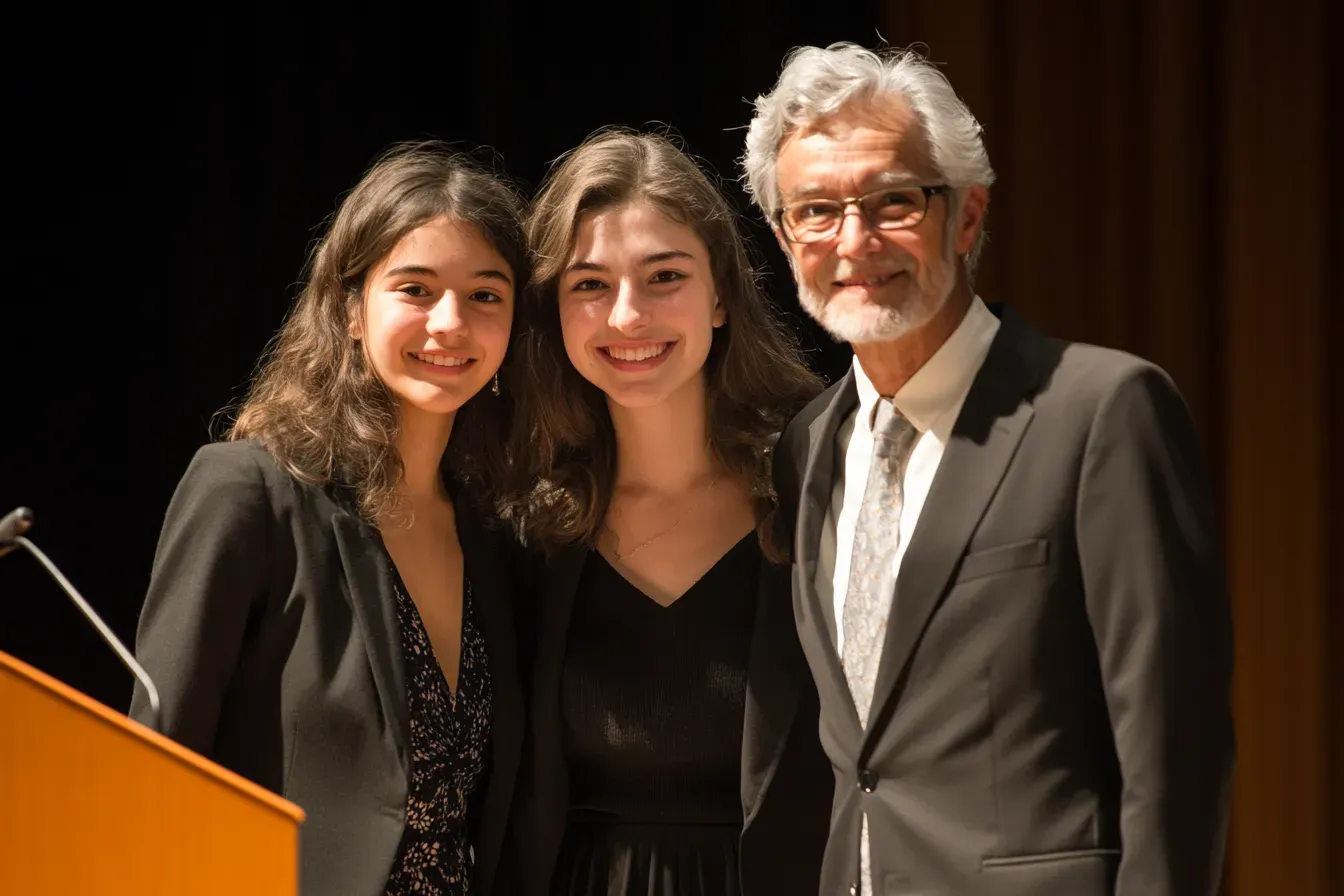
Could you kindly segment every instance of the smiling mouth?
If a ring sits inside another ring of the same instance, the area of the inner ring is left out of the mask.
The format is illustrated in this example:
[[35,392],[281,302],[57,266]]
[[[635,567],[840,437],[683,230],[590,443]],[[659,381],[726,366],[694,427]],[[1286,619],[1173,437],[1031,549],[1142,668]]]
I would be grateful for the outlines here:
[[443,368],[459,368],[471,363],[475,360],[468,357],[412,352],[408,352],[409,356],[424,363]]
[[671,342],[665,342],[630,348],[611,346],[600,347],[599,350],[614,360],[626,362],[635,362],[651,360],[665,354],[675,343]]
[[885,285],[895,279],[902,272],[895,272],[887,274],[879,275],[863,278],[852,278],[835,281],[836,288],[862,287],[869,288]]

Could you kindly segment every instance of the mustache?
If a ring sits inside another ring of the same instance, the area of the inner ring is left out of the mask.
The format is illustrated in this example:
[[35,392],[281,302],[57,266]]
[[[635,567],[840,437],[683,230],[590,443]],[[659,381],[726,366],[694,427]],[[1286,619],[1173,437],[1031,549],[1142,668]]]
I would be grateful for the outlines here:
[[903,267],[890,268],[886,267],[881,268],[840,264],[832,271],[828,279],[833,282],[839,281],[862,280],[893,276],[898,274],[907,272],[907,268]]

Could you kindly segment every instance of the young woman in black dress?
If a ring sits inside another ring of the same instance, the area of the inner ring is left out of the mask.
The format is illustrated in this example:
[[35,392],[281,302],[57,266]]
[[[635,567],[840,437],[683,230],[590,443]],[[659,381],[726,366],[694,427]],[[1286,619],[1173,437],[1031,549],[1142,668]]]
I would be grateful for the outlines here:
[[794,630],[788,566],[774,563],[788,548],[770,538],[770,446],[787,419],[819,389],[785,326],[770,314],[757,286],[733,211],[706,173],[669,139],[651,135],[608,130],[589,139],[557,163],[533,204],[527,229],[537,278],[520,311],[518,410],[514,428],[520,478],[511,509],[537,559],[532,582],[531,748],[525,756],[513,841],[526,895],[655,896],[815,896],[834,780],[818,741],[816,696]]
[[137,637],[137,657],[159,687],[163,711],[156,717],[140,689],[133,698],[132,716],[304,808],[300,853],[302,893],[314,896],[487,893],[495,877],[522,743],[523,713],[509,570],[503,537],[487,529],[482,512],[494,492],[509,398],[499,393],[497,374],[510,338],[516,293],[528,277],[519,199],[498,177],[438,145],[399,147],[377,162],[344,201],[312,258],[307,283],[266,357],[224,441],[203,447],[191,462],[167,511]]

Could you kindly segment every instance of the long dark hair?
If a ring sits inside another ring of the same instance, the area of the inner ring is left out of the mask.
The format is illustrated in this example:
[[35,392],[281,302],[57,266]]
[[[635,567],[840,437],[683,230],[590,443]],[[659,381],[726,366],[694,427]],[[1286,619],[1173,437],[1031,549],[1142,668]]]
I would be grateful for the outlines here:
[[[528,258],[522,223],[525,206],[513,187],[482,164],[438,141],[398,144],[382,154],[340,205],[326,233],[309,257],[304,287],[262,359],[248,391],[225,435],[230,439],[258,439],[291,474],[306,481],[339,484],[353,491],[361,514],[371,520],[398,511],[397,485],[404,471],[397,447],[399,425],[396,399],[374,372],[360,344],[349,334],[349,323],[362,309],[365,276],[407,233],[442,216],[471,225],[509,264],[520,289],[527,280]],[[509,397],[481,393],[458,410],[443,464],[453,478],[483,495],[504,480],[502,445],[511,413]]]
[[614,431],[604,394],[575,371],[564,350],[558,307],[558,280],[574,248],[577,224],[582,214],[644,200],[695,232],[708,249],[716,293],[726,312],[726,324],[716,329],[705,366],[708,428],[712,452],[728,474],[746,483],[754,502],[762,545],[768,556],[779,558],[769,531],[775,496],[771,485],[770,456],[773,442],[789,418],[822,388],[819,379],[806,367],[791,329],[766,306],[735,212],[707,171],[666,136],[607,128],[588,138],[553,167],[532,205],[527,224],[528,243],[533,256],[534,278],[521,305],[509,370],[517,401],[511,440],[514,478],[503,499],[503,512],[516,521],[525,540],[547,546],[593,542],[606,514],[614,487],[616,448]]

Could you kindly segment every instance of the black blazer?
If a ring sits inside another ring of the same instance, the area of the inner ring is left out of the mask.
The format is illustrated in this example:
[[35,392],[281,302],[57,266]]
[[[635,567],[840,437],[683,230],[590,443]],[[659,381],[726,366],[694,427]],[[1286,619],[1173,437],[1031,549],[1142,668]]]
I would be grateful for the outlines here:
[[[308,896],[381,895],[402,837],[410,767],[407,695],[393,587],[379,535],[354,512],[346,491],[301,482],[281,469],[258,443],[241,441],[206,445],[195,455],[168,508],[137,633],[137,657],[159,689],[163,715],[154,720],[143,689],[136,687],[131,716],[302,807],[308,815],[300,835],[302,892]],[[457,524],[493,679],[492,740],[488,783],[474,812],[475,892],[490,893],[498,862],[521,748],[524,710],[516,656],[512,582],[500,537],[484,529],[477,514],[457,496]]]
[[[739,859],[740,880],[744,896],[816,896],[832,801],[831,770],[818,741],[818,700],[798,642],[791,606],[789,566],[763,562],[759,581],[754,631],[748,659],[748,681],[741,764],[741,800],[744,820]],[[531,614],[528,653],[532,656],[529,743],[521,770],[511,849],[521,891],[526,896],[546,896],[566,826],[569,802],[567,762],[561,715],[560,688],[571,611],[588,549],[568,548],[546,562],[532,558]]]
[[1045,338],[1004,307],[1000,329],[961,409],[901,564],[867,728],[861,727],[837,654],[835,607],[814,586],[822,530],[837,466],[835,431],[858,402],[852,371],[793,420],[781,440],[774,468],[782,508],[797,507],[794,596],[802,643],[822,698],[822,742],[835,770],[836,809],[822,876],[824,894],[844,894],[858,880],[860,819],[868,815],[875,894],[886,896],[1211,896],[1218,891],[1235,748],[1230,703],[1231,657],[1230,613],[1208,480],[1188,412],[1169,377],[1151,364],[1120,352]]

